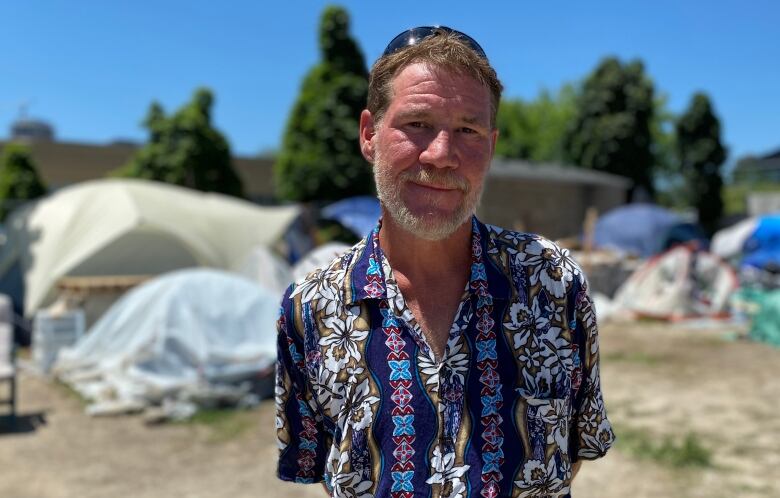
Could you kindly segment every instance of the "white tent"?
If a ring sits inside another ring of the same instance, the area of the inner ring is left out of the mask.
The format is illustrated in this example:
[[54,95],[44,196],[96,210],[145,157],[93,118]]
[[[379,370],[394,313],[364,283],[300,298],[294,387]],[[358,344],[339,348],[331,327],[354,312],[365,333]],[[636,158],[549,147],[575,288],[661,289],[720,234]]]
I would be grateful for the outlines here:
[[723,229],[715,233],[712,239],[710,247],[711,252],[722,258],[727,259],[738,256],[742,253],[745,241],[749,237],[756,231],[760,221],[760,217],[753,217],[741,221],[733,225]]
[[690,247],[680,245],[647,261],[633,273],[629,279],[617,290],[611,309],[607,310],[608,304],[602,301],[601,312],[628,312],[636,315],[662,319],[677,320],[699,317],[721,317],[727,315],[729,299],[738,286],[738,281],[733,270],[717,256],[705,251],[693,252]]
[[184,267],[203,266],[226,269],[243,260],[255,246],[267,246],[277,240],[299,212],[298,206],[278,207],[259,207],[249,202],[224,195],[200,192],[157,182],[123,179],[105,179],[82,183],[62,190],[14,212],[7,225],[9,240],[0,257],[0,274],[4,273],[18,261],[21,265],[25,283],[25,314],[29,315],[53,301],[56,282],[66,276],[153,275]]
[[52,371],[93,403],[89,411],[96,413],[107,411],[106,407],[139,408],[169,400],[205,399],[221,385],[223,393],[238,381],[255,378],[260,374],[270,372],[276,358],[276,321],[279,303],[278,297],[246,278],[227,272],[209,269],[186,269],[166,274],[133,289],[124,296],[71,348],[61,351]]
[[280,302],[284,292],[293,280],[291,267],[286,261],[274,253],[272,249],[267,247],[256,247],[250,253],[241,263],[233,267],[232,270],[257,282],[262,286],[278,295]]

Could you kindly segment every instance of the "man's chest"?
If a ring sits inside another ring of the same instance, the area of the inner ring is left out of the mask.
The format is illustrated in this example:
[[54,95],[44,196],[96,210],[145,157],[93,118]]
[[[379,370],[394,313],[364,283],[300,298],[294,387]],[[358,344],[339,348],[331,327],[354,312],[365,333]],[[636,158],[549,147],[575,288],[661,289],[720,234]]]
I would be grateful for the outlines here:
[[503,300],[491,300],[487,303],[473,296],[459,303],[438,355],[408,306],[400,308],[389,299],[381,299],[344,309],[331,315],[320,313],[310,317],[306,341],[306,367],[318,400],[327,415],[337,426],[355,405],[370,401],[425,413],[432,417],[445,412],[453,414],[467,408],[491,403],[489,398],[515,399],[519,394],[549,399],[569,396],[576,375],[577,349],[568,330],[552,326],[553,321],[543,307]]

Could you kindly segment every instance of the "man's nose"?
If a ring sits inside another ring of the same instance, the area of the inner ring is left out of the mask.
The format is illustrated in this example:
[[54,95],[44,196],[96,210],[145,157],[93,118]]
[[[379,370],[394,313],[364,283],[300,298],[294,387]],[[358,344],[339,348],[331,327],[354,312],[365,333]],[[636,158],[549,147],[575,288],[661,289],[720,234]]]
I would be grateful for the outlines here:
[[433,138],[428,144],[425,150],[420,154],[420,162],[440,168],[452,168],[457,167],[457,160],[454,145],[452,142],[452,134],[446,130],[439,130]]

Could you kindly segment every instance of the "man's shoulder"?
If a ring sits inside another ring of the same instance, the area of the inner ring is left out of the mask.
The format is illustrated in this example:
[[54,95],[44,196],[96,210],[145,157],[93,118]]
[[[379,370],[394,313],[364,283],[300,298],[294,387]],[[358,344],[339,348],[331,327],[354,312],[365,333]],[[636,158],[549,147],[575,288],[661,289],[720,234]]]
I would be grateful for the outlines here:
[[283,304],[290,300],[298,298],[304,303],[321,299],[334,300],[342,300],[344,287],[353,265],[363,252],[367,241],[363,239],[343,252],[336,254],[330,262],[311,271],[304,277],[300,278],[291,284],[284,296]]
[[549,239],[539,234],[510,230],[485,223],[485,228],[489,234],[488,253],[503,260],[510,261],[514,265],[523,267],[527,274],[536,274],[543,272],[550,274],[559,273],[564,281],[569,281],[573,279],[584,280],[582,270],[578,263],[573,259],[568,249]]

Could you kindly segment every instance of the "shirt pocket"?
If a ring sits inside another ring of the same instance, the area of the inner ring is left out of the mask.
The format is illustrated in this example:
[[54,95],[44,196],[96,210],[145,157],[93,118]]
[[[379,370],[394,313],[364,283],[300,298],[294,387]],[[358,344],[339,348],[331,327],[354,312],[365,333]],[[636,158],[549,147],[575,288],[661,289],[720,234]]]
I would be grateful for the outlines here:
[[571,424],[571,402],[569,398],[551,398],[547,399],[520,395],[515,410],[516,424],[522,430],[521,436],[525,449],[523,461],[514,482],[519,489],[519,497],[564,497],[570,493],[571,465],[569,454],[569,432]]

